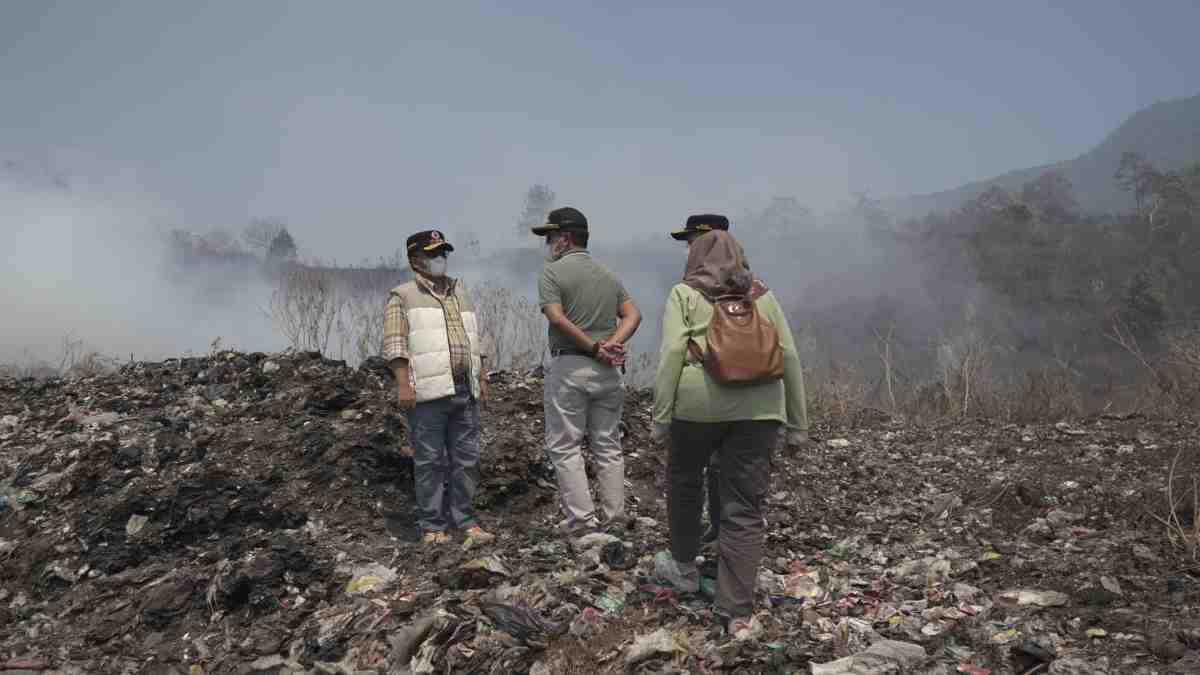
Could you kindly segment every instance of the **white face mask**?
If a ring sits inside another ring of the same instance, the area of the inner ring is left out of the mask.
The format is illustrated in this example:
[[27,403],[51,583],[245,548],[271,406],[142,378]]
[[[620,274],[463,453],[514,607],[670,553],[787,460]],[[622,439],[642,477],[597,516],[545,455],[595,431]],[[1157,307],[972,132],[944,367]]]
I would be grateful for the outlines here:
[[556,258],[555,247],[553,242],[547,237],[544,247],[544,256],[546,261],[553,262]]
[[446,275],[448,264],[448,259],[444,256],[443,256],[430,259],[429,263],[430,275],[437,277],[441,277]]

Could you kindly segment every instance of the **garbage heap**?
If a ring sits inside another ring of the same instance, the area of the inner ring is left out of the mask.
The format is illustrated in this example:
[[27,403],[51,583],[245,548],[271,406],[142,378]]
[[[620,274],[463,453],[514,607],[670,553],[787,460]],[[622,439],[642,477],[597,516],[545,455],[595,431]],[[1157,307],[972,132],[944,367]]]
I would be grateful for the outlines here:
[[808,448],[776,451],[767,506],[767,552],[759,577],[758,613],[748,629],[727,636],[712,608],[716,551],[706,548],[701,593],[682,596],[652,579],[652,557],[666,546],[665,452],[649,443],[651,395],[629,391],[624,422],[630,528],[569,539],[556,533],[557,491],[542,451],[541,373],[494,372],[484,419],[483,479],[477,501],[485,527],[499,536],[490,544],[421,545],[413,514],[412,465],[389,371],[377,358],[353,369],[315,353],[222,354],[127,365],[114,372],[79,380],[0,381],[0,671],[83,673],[601,673],[636,672],[989,673],[1199,673],[1200,624],[1188,535],[1195,532],[1192,483],[1168,478],[1190,475],[1195,422],[1111,416],[1036,426],[970,420],[921,427],[883,416],[853,429],[820,428]]

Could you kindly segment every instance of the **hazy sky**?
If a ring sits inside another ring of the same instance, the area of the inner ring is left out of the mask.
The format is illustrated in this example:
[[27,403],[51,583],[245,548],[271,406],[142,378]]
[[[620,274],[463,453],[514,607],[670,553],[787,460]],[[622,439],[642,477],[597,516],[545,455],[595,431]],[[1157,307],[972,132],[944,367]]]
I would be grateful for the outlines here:
[[730,6],[587,7],[561,2],[522,3],[510,9],[465,2],[144,2],[8,2],[0,10],[0,156],[43,161],[69,174],[117,175],[197,231],[265,216],[284,218],[306,252],[350,263],[394,249],[405,235],[425,222],[509,233],[530,182],[549,182],[563,201],[582,207],[598,228],[659,232],[695,209],[748,209],[774,195],[792,195],[820,209],[861,189],[880,195],[939,190],[1008,170],[1078,155],[1136,110],[1155,101],[1198,93],[1195,43],[1200,7],[1196,0],[1135,2],[911,2],[783,2],[734,3]]

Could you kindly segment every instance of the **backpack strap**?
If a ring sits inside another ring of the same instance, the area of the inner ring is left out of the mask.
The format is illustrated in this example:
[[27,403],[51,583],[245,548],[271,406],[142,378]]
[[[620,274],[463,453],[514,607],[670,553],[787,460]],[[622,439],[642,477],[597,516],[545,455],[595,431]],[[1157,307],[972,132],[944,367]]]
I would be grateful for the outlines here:
[[691,355],[695,362],[702,365],[704,362],[704,355],[698,343],[691,336],[693,329],[689,311],[689,303],[684,299],[683,313],[684,321],[688,333],[687,344],[687,352]]

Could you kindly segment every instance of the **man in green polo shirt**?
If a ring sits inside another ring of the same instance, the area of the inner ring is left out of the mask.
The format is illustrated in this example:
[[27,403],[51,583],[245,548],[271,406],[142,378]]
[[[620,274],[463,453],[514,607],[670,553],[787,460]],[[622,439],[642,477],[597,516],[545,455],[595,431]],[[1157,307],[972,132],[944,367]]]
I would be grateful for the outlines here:
[[[627,343],[641,322],[641,314],[617,277],[587,252],[589,233],[587,220],[578,209],[563,207],[550,212],[545,225],[531,229],[535,235],[546,237],[546,262],[539,284],[539,304],[548,321],[550,361],[545,374],[545,435],[548,456],[555,468],[564,518],[558,525],[572,535],[598,527],[600,521],[617,526],[625,524],[624,491],[624,471],[620,429],[624,398],[622,375]],[[590,493],[580,446],[586,433],[594,459],[601,508],[597,512]]]

